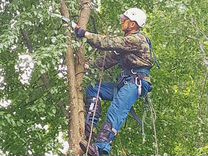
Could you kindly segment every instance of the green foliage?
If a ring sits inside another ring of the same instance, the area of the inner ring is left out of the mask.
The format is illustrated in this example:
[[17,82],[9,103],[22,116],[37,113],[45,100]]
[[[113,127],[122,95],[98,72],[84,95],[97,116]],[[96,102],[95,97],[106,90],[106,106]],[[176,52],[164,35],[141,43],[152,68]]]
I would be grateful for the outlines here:
[[[153,68],[152,73],[152,80],[154,87],[151,97],[157,115],[156,126],[159,151],[159,155],[208,155],[208,136],[208,125],[207,106],[208,102],[207,67],[204,62],[208,54],[208,10],[208,2],[204,0],[195,1],[191,0],[185,0],[181,1],[175,0],[148,1],[142,0],[125,0],[121,1],[117,0],[106,0],[102,2],[101,12],[93,12],[89,23],[88,30],[96,32],[114,35],[119,34],[121,35],[119,15],[123,13],[127,8],[134,7],[140,7],[146,10],[148,17],[147,27],[142,31],[149,36],[153,44],[154,50],[161,65],[161,69]],[[59,132],[67,132],[67,122],[66,107],[68,103],[67,84],[65,79],[59,77],[58,66],[62,66],[65,62],[66,44],[65,29],[62,25],[61,20],[50,16],[50,11],[59,13],[60,1],[56,0],[32,0],[28,1],[22,0],[17,0],[6,5],[5,10],[0,12],[0,20],[1,24],[0,35],[0,68],[4,69],[6,86],[0,93],[0,99],[6,98],[12,101],[11,106],[4,108],[0,108],[0,149],[5,153],[9,153],[9,155],[44,155],[45,152],[50,151],[60,154],[59,149],[61,145],[57,142],[57,136]],[[141,135],[141,129],[133,119],[129,118],[126,124],[117,138],[113,147],[112,155],[154,155],[156,148],[151,115],[150,110],[145,108],[143,100],[136,105],[137,113],[142,117],[146,112],[145,125],[145,137]],[[22,84],[19,79],[19,74],[15,69],[19,55],[26,54],[31,56],[35,62],[35,67],[29,85]],[[99,71],[93,69],[85,76],[84,85],[95,84],[99,78]],[[67,2],[73,19],[76,21],[78,17],[80,7],[75,0],[71,0]],[[103,53],[96,53],[95,50],[86,45],[87,49],[86,56],[86,60],[94,61],[98,57],[103,56]],[[105,81],[116,81],[120,71],[116,68],[105,73],[104,78]],[[73,47],[76,52],[81,42],[75,39],[73,42]],[[23,33],[27,33],[28,41],[23,37]],[[32,51],[29,49],[28,42],[32,47]],[[104,109],[105,113],[107,110],[108,103]]]
[[[51,9],[55,11],[59,10],[59,1],[27,1],[19,0],[8,4],[5,11],[1,13],[1,34],[0,38],[2,42],[0,44],[0,65],[5,71],[6,88],[1,93],[1,98],[5,97],[13,102],[10,107],[4,108],[0,108],[0,125],[1,129],[0,138],[0,149],[6,153],[7,152],[11,155],[27,155],[31,153],[35,155],[42,155],[48,151],[52,151],[59,153],[58,148],[60,146],[56,138],[57,138],[58,132],[66,132],[67,128],[67,117],[65,108],[68,102],[67,89],[66,83],[58,76],[57,65],[61,65],[60,60],[63,57],[66,50],[66,39],[64,33],[65,31],[62,27],[61,20],[50,17],[49,10]],[[19,54],[29,54],[35,62],[35,68],[29,85],[25,85],[21,84],[18,78],[19,74],[15,69]],[[23,33],[27,33],[28,39],[23,38]],[[33,51],[29,50],[28,44],[31,44]]]

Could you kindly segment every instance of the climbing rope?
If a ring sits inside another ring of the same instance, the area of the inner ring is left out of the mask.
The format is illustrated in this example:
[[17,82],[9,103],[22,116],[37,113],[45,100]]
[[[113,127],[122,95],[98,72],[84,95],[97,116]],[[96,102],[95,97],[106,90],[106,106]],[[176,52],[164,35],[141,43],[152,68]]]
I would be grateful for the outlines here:
[[144,123],[145,125],[146,114],[147,110],[146,106],[145,106],[142,118],[142,139],[143,145],[146,141],[146,137],[145,130],[145,126]]
[[155,155],[159,155],[159,149],[157,136],[156,125],[156,113],[151,100],[149,96],[148,95],[147,99],[146,99],[149,105],[151,115],[153,128],[155,143],[154,145],[155,149]]
[[96,112],[98,100],[99,99],[99,95],[102,82],[104,70],[105,61],[107,52],[105,52],[104,57],[102,64],[102,69],[100,74],[100,78],[98,88],[96,99],[96,101],[93,114],[92,121],[90,127],[90,134],[89,139],[87,145],[86,156],[87,156],[87,152],[88,153],[91,140],[92,136],[93,129],[93,125]]

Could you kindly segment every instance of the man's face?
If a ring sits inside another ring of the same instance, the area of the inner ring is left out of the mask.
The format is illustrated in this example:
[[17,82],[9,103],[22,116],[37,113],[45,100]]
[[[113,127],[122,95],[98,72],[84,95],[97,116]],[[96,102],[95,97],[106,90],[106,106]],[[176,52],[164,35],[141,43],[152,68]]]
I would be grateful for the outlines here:
[[121,15],[121,21],[122,31],[124,31],[125,32],[128,28],[130,20],[125,16],[123,15]]

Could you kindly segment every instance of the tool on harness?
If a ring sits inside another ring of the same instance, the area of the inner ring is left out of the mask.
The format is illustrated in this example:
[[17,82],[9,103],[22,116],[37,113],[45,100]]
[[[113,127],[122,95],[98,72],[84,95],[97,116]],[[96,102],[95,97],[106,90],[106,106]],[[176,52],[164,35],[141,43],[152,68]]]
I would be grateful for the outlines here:
[[74,29],[79,26],[73,21],[68,18],[58,14],[52,13],[51,14],[51,15],[56,17],[60,18],[68,24],[69,24],[70,27]]
[[[133,71],[133,69],[131,69],[132,74],[136,76],[134,79],[134,83],[138,86],[138,99],[141,95],[142,91],[142,84],[141,80],[145,77],[137,74],[139,73]],[[142,121],[136,113],[134,108],[132,107],[130,111],[130,113],[132,116],[137,122],[141,127],[143,125]]]
[[141,80],[145,77],[138,74],[138,73],[133,71],[133,69],[131,69],[131,71],[135,78],[134,77],[134,82],[138,87],[138,99],[140,97],[142,88],[142,84]]

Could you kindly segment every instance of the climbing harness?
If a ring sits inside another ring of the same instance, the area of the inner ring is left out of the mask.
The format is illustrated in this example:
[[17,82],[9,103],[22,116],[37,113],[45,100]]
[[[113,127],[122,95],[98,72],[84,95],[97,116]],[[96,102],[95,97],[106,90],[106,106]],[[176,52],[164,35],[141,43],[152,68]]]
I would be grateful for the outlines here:
[[[146,78],[147,76],[148,78],[149,73],[149,69],[148,69],[142,68],[144,69],[134,69],[123,71],[119,80],[117,84],[117,87],[115,87],[115,95],[119,89],[129,82],[136,84],[138,87],[138,98],[141,97],[142,93],[142,80]],[[143,124],[142,121],[138,115],[136,113],[134,108],[132,107],[130,111],[131,116],[135,119],[140,126],[144,125]]]

